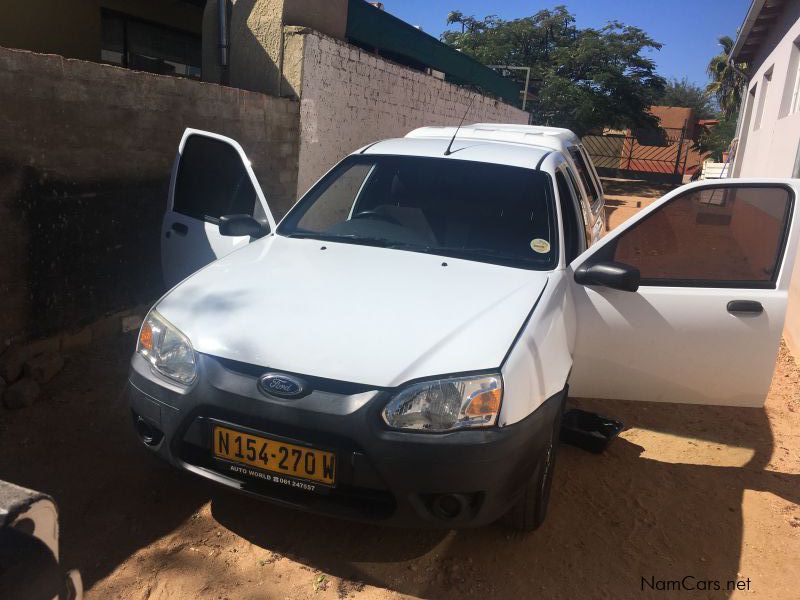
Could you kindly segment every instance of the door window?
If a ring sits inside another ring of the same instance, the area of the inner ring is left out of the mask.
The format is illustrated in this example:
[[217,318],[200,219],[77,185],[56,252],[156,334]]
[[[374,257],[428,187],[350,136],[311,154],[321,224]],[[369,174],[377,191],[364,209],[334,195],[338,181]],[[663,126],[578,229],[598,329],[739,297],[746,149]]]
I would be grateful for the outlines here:
[[573,195],[576,200],[580,215],[580,224],[583,228],[586,243],[586,247],[590,246],[592,241],[592,230],[590,224],[594,221],[585,202],[581,201],[578,191],[579,187],[575,176],[568,164],[564,164],[564,171],[566,172]]
[[223,215],[240,214],[254,214],[257,199],[256,192],[239,154],[230,144],[204,136],[194,135],[187,138],[179,164],[175,185],[173,210],[193,218],[215,222]]
[[575,163],[578,174],[589,197],[590,204],[593,205],[598,201],[600,196],[588,167],[580,151],[576,148],[571,148],[569,152]]
[[789,189],[781,186],[767,186],[727,185],[692,190],[678,196],[625,231],[601,251],[601,260],[614,260],[640,269],[642,285],[760,288],[774,288],[782,260],[793,197]]
[[581,237],[585,235],[585,228],[582,223],[583,219],[578,208],[579,204],[575,190],[568,182],[560,169],[556,173],[556,182],[558,190],[563,221],[565,252],[565,261],[568,265],[582,252],[585,247],[581,242]]

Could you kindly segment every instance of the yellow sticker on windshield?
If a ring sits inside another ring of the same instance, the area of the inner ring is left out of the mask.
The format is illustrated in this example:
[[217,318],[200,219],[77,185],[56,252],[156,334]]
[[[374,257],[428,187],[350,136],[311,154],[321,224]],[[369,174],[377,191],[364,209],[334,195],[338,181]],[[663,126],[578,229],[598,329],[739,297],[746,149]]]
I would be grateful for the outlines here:
[[536,238],[531,241],[530,245],[533,251],[539,253],[543,254],[549,252],[551,247],[548,241],[540,238]]

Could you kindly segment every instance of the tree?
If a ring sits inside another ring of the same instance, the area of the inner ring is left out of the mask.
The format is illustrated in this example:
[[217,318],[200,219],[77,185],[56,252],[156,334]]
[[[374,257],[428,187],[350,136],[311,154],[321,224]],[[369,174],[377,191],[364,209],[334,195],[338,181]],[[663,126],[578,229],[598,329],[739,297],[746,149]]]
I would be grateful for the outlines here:
[[699,119],[711,119],[716,117],[716,113],[715,108],[712,104],[711,97],[709,93],[705,88],[689,82],[687,78],[679,80],[675,78],[667,83],[664,91],[658,100],[658,104],[666,106],[686,107],[694,109],[694,116]]
[[721,162],[723,152],[727,151],[730,145],[731,141],[735,137],[737,120],[736,115],[729,117],[723,117],[718,124],[711,127],[702,133],[694,145],[695,149],[702,153],[708,152],[711,157],[717,162]]
[[[441,35],[443,41],[487,64],[531,67],[531,89],[528,104],[537,122],[570,128],[580,135],[604,127],[620,128],[657,127],[657,120],[646,111],[663,93],[665,80],[656,73],[654,61],[643,54],[646,50],[658,50],[662,46],[640,29],[612,21],[600,29],[576,27],[574,17],[563,5],[550,10],[542,10],[529,17],[507,21],[491,15],[480,20],[453,10],[448,17],[448,24],[461,25],[462,31],[452,30]],[[518,72],[513,75],[522,83],[524,76]]]
[[741,92],[747,81],[746,77],[747,63],[734,64],[729,57],[735,41],[730,36],[722,36],[718,40],[724,51],[713,57],[707,66],[707,72],[711,81],[707,87],[707,91],[715,96],[723,115],[729,119],[738,111],[741,101]]
[[478,21],[472,17],[466,16],[459,11],[452,11],[448,14],[447,23],[449,25],[457,23],[461,25],[461,32],[464,33],[468,31],[473,31],[478,24]]

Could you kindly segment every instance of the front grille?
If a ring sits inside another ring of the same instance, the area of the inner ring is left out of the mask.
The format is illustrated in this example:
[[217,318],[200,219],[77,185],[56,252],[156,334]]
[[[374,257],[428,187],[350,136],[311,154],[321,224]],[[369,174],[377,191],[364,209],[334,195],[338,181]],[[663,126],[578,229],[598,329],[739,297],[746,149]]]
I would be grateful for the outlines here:
[[375,386],[318,377],[300,373],[277,370],[273,371],[270,367],[257,365],[209,355],[204,355],[204,357],[217,363],[229,371],[250,377],[257,378],[268,372],[285,373],[303,379],[315,390],[342,395],[350,395],[383,389]]

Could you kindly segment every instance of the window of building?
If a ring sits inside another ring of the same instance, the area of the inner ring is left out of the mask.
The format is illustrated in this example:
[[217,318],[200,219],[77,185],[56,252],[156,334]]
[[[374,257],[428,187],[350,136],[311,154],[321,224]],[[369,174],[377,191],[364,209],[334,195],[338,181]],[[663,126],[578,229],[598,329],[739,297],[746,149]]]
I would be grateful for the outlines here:
[[794,178],[800,178],[800,143],[798,143],[792,176]]
[[757,89],[757,83],[748,91],[747,106],[747,116],[745,122],[745,128],[750,127],[750,117],[754,106],[756,101]]
[[101,58],[103,62],[148,72],[200,79],[202,46],[200,36],[130,17],[126,15],[109,11],[102,11],[102,37]]
[[762,80],[755,120],[754,125],[754,130],[760,129],[762,122],[765,105],[772,78],[773,68],[771,67],[764,75]]
[[750,186],[729,184],[685,192],[621,234],[608,248],[608,259],[634,266],[640,270],[643,285],[690,285],[694,286],[770,288],[774,286],[782,259],[788,223],[790,219],[792,199],[789,189],[781,186]]
[[800,37],[792,46],[780,114],[781,118],[800,112]]

